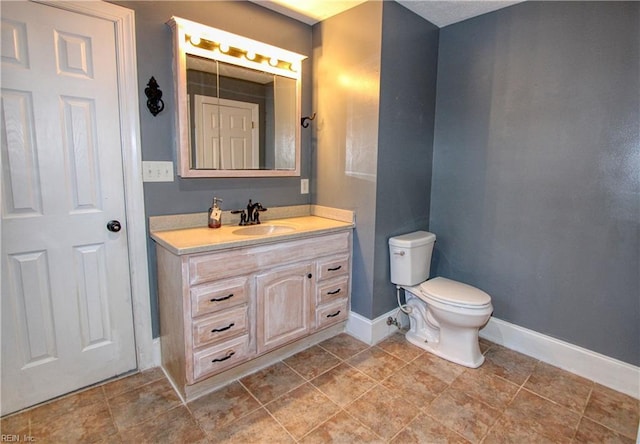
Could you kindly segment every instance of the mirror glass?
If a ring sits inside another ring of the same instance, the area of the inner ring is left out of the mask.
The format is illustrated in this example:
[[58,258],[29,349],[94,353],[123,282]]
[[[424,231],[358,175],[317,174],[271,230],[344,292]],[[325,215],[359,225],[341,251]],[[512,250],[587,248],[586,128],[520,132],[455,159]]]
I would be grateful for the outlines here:
[[190,164],[192,169],[211,170],[295,170],[296,164],[297,80],[266,72],[187,54],[186,63],[186,75],[189,112]]
[[300,175],[301,69],[305,56],[251,39],[177,17],[172,17],[167,23],[172,29],[174,37],[174,84],[176,97],[177,169],[180,177],[279,177]]

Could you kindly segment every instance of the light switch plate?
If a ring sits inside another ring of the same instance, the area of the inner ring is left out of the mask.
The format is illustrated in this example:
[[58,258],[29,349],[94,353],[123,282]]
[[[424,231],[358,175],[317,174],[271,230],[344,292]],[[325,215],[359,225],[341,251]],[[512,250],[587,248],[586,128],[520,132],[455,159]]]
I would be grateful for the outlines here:
[[309,179],[301,179],[300,184],[301,188],[300,189],[300,193],[303,194],[308,194],[309,192]]
[[174,167],[172,161],[142,161],[143,173],[143,182],[174,182]]

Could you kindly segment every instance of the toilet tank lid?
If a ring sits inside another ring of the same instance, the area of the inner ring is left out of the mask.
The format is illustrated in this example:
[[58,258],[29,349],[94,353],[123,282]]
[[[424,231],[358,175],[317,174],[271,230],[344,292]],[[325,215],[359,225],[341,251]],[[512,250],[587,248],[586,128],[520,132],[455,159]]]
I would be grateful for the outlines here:
[[491,302],[491,297],[486,293],[476,287],[442,277],[436,277],[420,284],[420,288],[423,292],[437,300],[447,303],[460,304],[467,306],[485,306]]
[[435,234],[425,231],[417,231],[389,238],[389,245],[391,246],[409,248],[421,246],[431,243],[435,242],[436,238]]

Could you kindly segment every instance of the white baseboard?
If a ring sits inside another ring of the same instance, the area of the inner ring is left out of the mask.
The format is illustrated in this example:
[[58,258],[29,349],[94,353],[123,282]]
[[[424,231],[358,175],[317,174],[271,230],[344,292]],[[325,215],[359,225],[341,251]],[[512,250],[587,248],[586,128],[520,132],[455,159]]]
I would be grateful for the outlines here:
[[503,346],[591,380],[597,383],[629,395],[640,400],[640,368],[589,350],[492,317],[489,322],[480,332],[480,337]]
[[140,371],[155,367],[159,367],[161,364],[161,351],[160,338],[154,338],[151,342],[151,360],[143,365],[141,362],[139,365],[139,369]]
[[370,320],[352,311],[350,311],[346,327],[346,332],[352,336],[370,345],[376,344],[397,331],[397,327],[393,325],[387,325],[387,318],[390,316],[395,318],[397,310],[395,309],[380,316],[373,320]]
[[[492,317],[488,323],[480,332],[480,336],[490,341],[591,380],[599,384],[640,399],[640,368],[589,350]],[[346,328],[347,333],[370,345],[374,345],[397,331],[397,327],[386,323],[388,316],[395,317],[399,315],[398,310],[393,310],[373,320],[370,320],[354,312],[350,312]],[[403,320],[397,319],[404,323],[404,316],[400,316]]]

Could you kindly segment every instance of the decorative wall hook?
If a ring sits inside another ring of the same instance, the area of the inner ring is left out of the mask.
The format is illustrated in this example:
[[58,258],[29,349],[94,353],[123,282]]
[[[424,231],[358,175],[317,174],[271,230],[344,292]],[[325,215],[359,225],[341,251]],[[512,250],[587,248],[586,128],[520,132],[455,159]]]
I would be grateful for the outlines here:
[[162,92],[159,88],[158,83],[152,75],[145,89],[145,94],[148,98],[147,103],[147,107],[154,117],[161,112],[164,108],[164,103],[162,99]]
[[313,113],[312,116],[302,117],[301,120],[301,124],[303,128],[308,128],[310,124],[309,121],[311,121],[315,119],[316,117],[316,113]]

